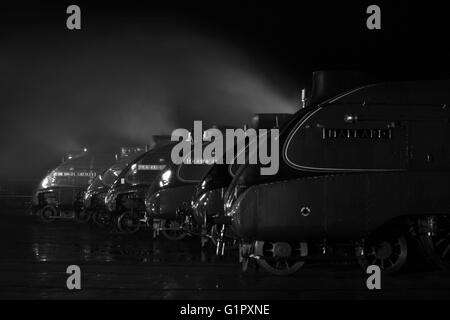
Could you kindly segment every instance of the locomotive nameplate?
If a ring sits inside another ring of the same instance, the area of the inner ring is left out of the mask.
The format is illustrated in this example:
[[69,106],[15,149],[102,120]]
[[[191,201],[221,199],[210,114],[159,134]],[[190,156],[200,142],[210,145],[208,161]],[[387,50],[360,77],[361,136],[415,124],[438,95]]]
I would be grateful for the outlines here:
[[323,128],[323,139],[372,139],[376,140],[391,139],[392,137],[392,128],[360,128],[356,129],[352,128]]
[[96,176],[96,172],[76,172],[72,171],[66,172],[61,172],[61,171],[55,173],[55,176],[62,177],[94,177]]
[[141,171],[153,170],[160,171],[162,170],[167,166],[163,165],[138,165],[138,170]]

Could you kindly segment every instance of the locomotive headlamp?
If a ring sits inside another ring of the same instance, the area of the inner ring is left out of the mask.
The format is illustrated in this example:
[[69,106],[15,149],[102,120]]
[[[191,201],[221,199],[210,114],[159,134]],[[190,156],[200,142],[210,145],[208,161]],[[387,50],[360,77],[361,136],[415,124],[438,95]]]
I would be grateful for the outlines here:
[[51,187],[55,182],[55,171],[52,171],[43,179],[41,183],[41,187],[44,189]]
[[169,169],[162,174],[159,182],[159,186],[162,187],[163,187],[169,184],[172,176],[172,171],[173,170]]
[[45,177],[41,183],[41,185],[43,188],[47,188],[50,184],[49,181],[49,177]]

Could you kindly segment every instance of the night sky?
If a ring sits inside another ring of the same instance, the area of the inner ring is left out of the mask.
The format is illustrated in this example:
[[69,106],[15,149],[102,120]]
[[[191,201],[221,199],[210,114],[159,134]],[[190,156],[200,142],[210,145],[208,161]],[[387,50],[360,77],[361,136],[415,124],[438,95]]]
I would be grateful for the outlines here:
[[[84,147],[97,152],[117,152],[120,146],[142,145],[149,142],[152,134],[169,133],[177,127],[191,128],[193,120],[203,120],[205,125],[242,125],[253,112],[293,112],[298,108],[300,88],[308,86],[312,70],[329,69],[356,69],[370,71],[387,80],[430,78],[449,78],[450,65],[447,44],[450,38],[444,8],[428,2],[420,6],[396,1],[395,5],[379,2],[382,12],[382,30],[370,31],[365,26],[367,6],[373,3],[321,2],[273,2],[193,1],[158,6],[129,1],[119,3],[99,2],[95,3],[78,2],[47,4],[22,2],[14,7],[2,7],[0,14],[0,144],[1,148],[0,179],[38,179],[58,163],[64,152]],[[71,4],[80,5],[82,12],[82,31],[66,30],[66,7]]]

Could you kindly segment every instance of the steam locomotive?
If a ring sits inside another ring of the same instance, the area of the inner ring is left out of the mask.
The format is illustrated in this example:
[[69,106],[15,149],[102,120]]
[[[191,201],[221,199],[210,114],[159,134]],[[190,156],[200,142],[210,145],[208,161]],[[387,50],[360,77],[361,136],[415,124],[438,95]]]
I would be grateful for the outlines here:
[[170,161],[170,155],[173,143],[168,142],[167,138],[161,140],[151,149],[135,159],[126,166],[118,176],[107,192],[105,199],[105,203],[109,214],[111,215],[110,220],[115,221],[118,230],[123,233],[134,233],[138,231],[142,225],[147,225],[145,213],[145,208],[144,199],[146,191],[154,180],[162,170],[164,170]]
[[108,214],[105,204],[105,198],[108,190],[115,181],[122,171],[131,162],[132,162],[143,153],[144,148],[122,148],[121,154],[117,158],[119,159],[113,165],[101,174],[97,175],[86,191],[84,198],[84,209],[80,214],[80,219],[86,221],[92,218],[92,220],[98,227],[110,227],[113,222],[110,214]]
[[[145,203],[148,217],[153,218],[153,228],[156,233],[162,232],[168,238],[172,240],[180,240],[188,234],[200,234],[202,239],[202,247],[208,238],[219,245],[217,250],[223,252],[222,244],[225,234],[224,230],[217,231],[218,225],[212,221],[223,217],[223,200],[224,188],[231,180],[228,165],[208,163],[204,158],[201,163],[192,163],[188,162],[177,165],[172,163],[154,182],[148,190]],[[285,114],[256,114],[252,119],[250,127],[256,129],[265,128],[270,122],[270,126],[277,126],[291,115]],[[203,141],[210,141],[207,130],[203,134]],[[226,152],[218,157],[222,157],[225,164]],[[220,132],[225,131],[224,127],[216,127]],[[210,142],[204,142],[202,148],[206,148]],[[232,154],[238,154],[236,148]],[[222,241],[217,242],[218,235]],[[221,150],[226,150],[224,145]],[[186,157],[191,158],[191,154]]]
[[362,266],[377,265],[386,273],[398,271],[403,267],[408,255],[407,236],[415,239],[424,255],[438,267],[448,269],[450,263],[450,150],[447,145],[450,138],[450,81],[389,82],[369,84],[360,75],[318,72],[313,75],[312,93],[305,107],[299,110],[282,128],[279,135],[280,149],[280,169],[274,176],[260,176],[259,165],[247,164],[240,166],[224,197],[225,213],[232,221],[233,231],[242,238],[240,257],[245,271],[252,258],[261,266],[273,274],[286,275],[298,271],[308,259],[326,256],[339,248],[351,251]]
[[81,153],[70,155],[58,166],[47,174],[40,183],[35,192],[32,199],[32,213],[40,216],[44,221],[49,222],[59,219],[75,219],[83,209],[83,199],[85,190],[97,175],[102,172],[114,162],[114,156],[109,154],[93,154],[83,150]]
[[190,219],[191,215],[191,199],[197,185],[211,168],[212,164],[204,163],[182,165],[171,163],[154,181],[148,190],[145,197],[145,203],[147,215],[153,222],[153,228],[155,236],[161,233],[167,238],[171,240],[181,240],[189,233],[193,232],[193,225]]
[[[223,255],[225,248],[230,246],[234,247],[237,237],[228,226],[231,221],[224,214],[223,199],[228,186],[231,182],[234,175],[237,165],[227,165],[224,158],[223,164],[214,164],[200,183],[196,186],[192,201],[192,214],[197,225],[201,225],[202,243],[203,247],[209,238],[216,247],[216,254]],[[268,114],[255,114],[252,118],[249,127],[256,129],[266,129],[279,128],[293,115],[289,114]]]

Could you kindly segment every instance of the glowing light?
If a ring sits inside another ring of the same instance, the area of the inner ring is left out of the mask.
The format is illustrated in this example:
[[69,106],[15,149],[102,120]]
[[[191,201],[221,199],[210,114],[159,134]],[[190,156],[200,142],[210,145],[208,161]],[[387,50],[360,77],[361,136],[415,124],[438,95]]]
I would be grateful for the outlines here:
[[45,189],[51,187],[55,182],[55,176],[57,176],[57,173],[54,171],[53,171],[47,175],[42,181],[41,183],[41,187]]
[[163,187],[169,184],[171,176],[172,176],[172,172],[169,168],[169,170],[167,170],[163,173],[159,182],[159,186],[162,187]]
[[166,171],[162,176],[162,179],[167,181],[168,180],[170,179],[172,173],[171,170]]
[[47,188],[49,185],[49,180],[48,176],[44,178],[41,184],[42,188]]

